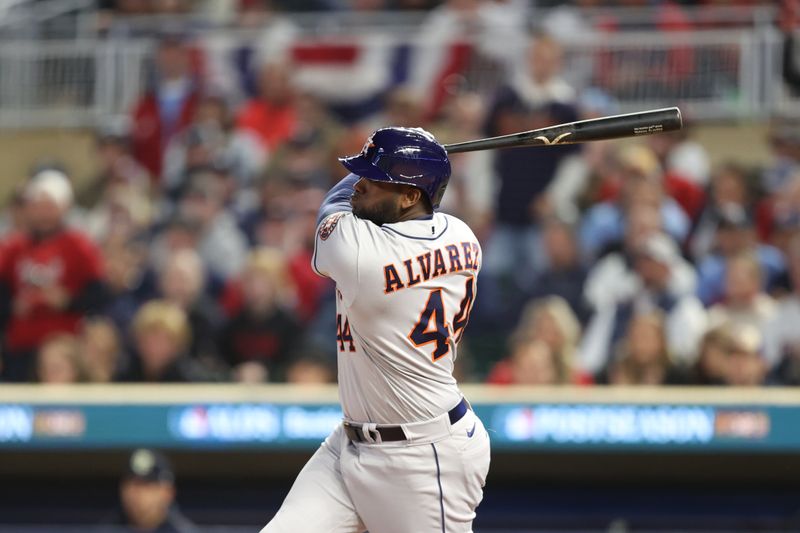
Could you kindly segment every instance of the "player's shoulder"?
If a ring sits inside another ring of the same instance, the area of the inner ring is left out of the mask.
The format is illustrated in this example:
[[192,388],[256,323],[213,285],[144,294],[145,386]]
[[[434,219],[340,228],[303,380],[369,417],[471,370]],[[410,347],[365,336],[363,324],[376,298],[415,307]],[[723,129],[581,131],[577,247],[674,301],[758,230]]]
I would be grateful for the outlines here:
[[436,213],[446,221],[448,230],[463,236],[463,238],[468,238],[477,242],[477,238],[468,224],[456,216],[445,213]]

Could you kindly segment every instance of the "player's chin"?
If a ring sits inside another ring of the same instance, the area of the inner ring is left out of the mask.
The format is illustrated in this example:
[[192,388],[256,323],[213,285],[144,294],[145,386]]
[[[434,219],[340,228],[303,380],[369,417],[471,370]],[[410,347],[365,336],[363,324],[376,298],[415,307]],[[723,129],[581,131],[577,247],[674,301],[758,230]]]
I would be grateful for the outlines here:
[[352,211],[355,216],[361,219],[369,221],[379,226],[385,222],[381,216],[373,210],[367,209],[362,206],[350,203],[353,207]]
[[364,218],[364,211],[365,211],[363,207],[358,200],[351,198],[350,202],[352,211],[354,215],[360,218]]

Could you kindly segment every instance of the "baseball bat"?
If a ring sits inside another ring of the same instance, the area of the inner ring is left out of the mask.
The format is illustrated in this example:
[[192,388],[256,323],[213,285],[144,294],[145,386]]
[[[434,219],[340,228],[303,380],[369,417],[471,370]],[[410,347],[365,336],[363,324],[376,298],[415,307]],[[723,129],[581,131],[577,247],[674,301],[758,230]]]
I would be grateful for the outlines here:
[[559,145],[646,135],[679,130],[683,126],[680,110],[676,107],[667,108],[610,116],[567,123],[513,134],[444,145],[448,154],[510,147]]

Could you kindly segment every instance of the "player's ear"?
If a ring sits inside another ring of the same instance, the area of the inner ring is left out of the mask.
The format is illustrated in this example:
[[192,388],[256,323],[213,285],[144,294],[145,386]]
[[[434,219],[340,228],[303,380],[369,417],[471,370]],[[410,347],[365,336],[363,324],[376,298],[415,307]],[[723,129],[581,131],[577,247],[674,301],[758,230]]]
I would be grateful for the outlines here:
[[418,202],[422,200],[422,191],[415,187],[411,186],[407,186],[400,200],[401,204],[401,208],[406,209],[410,208]]

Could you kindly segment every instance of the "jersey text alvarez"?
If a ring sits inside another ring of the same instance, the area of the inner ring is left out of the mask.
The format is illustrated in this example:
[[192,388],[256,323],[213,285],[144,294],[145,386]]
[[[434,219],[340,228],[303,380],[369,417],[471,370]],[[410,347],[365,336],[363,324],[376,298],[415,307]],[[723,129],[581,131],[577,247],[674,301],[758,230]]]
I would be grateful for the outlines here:
[[465,270],[478,271],[480,246],[474,242],[462,242],[458,244],[450,244],[411,258],[406,259],[399,263],[391,263],[384,266],[385,294],[389,294],[421,283],[445,274],[459,272]]

